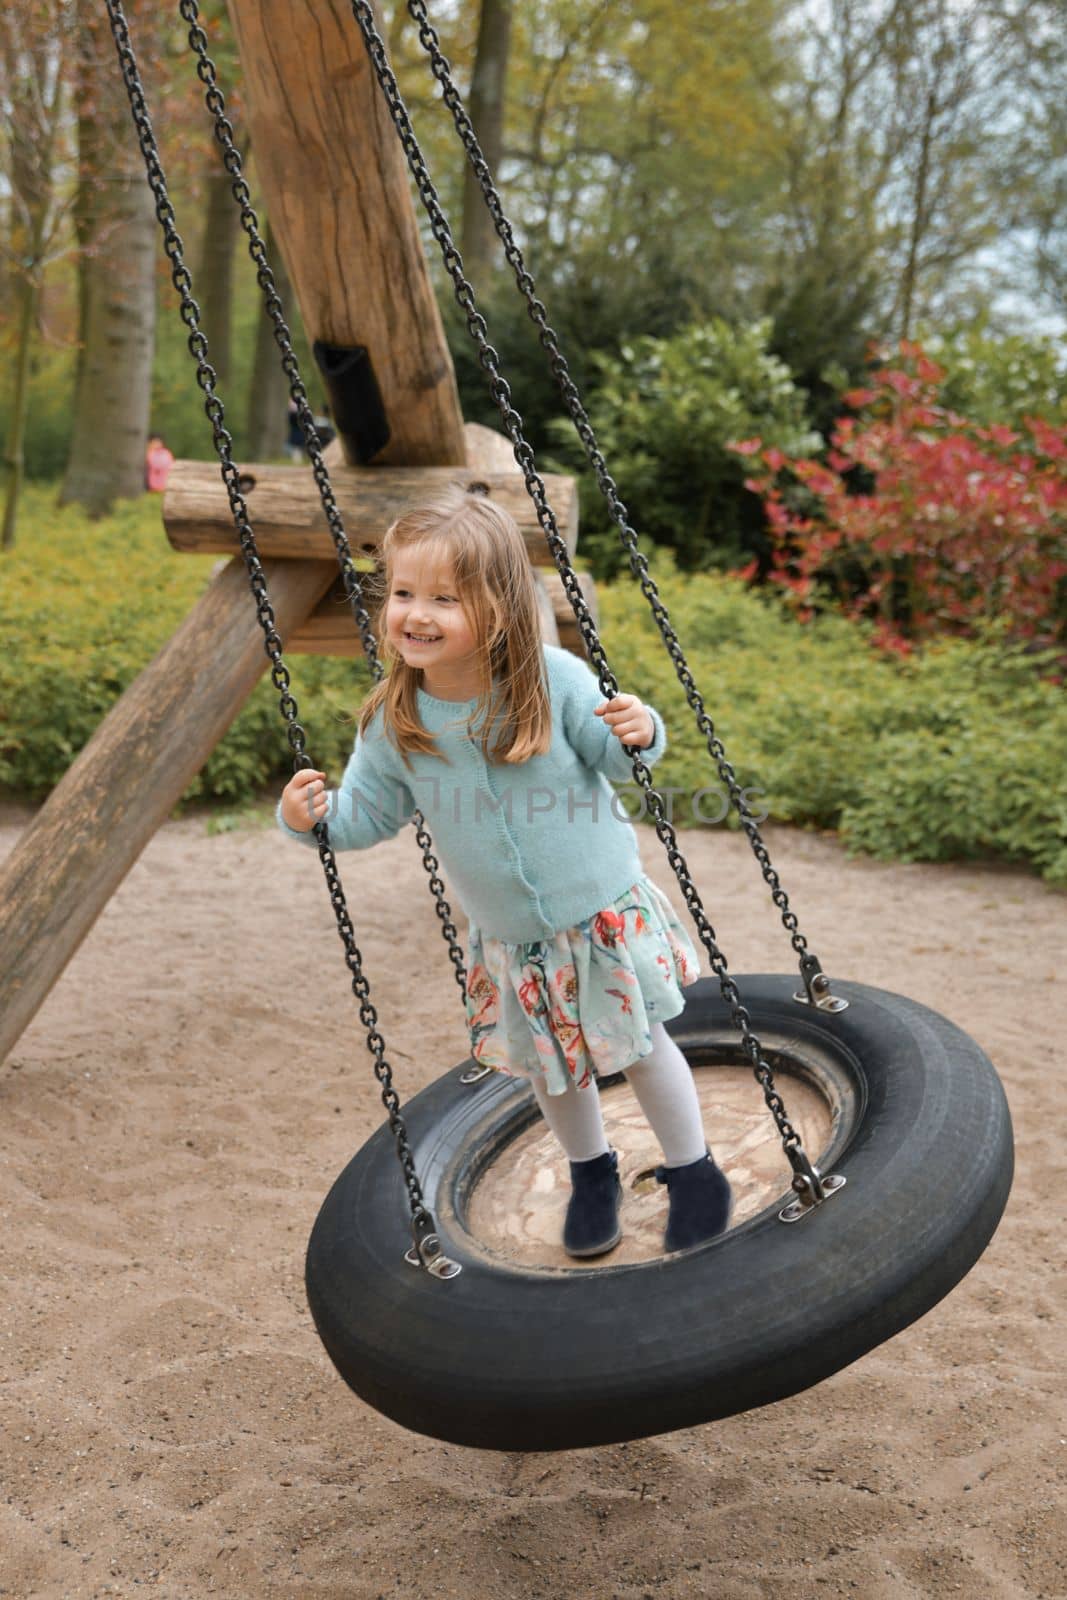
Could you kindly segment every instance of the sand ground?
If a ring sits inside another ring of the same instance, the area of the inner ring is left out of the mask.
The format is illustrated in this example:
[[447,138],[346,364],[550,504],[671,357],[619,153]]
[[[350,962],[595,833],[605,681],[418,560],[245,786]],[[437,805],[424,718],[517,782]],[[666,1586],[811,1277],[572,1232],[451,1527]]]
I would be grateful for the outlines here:
[[[408,1433],[359,1402],[338,1378],[314,1334],[301,1283],[306,1236],[329,1184],[382,1116],[318,861],[266,824],[210,836],[199,814],[167,823],[147,848],[0,1072],[3,1301],[0,1317],[0,1594],[12,1597],[199,1596],[520,1600],[571,1595],[600,1600],[810,1600],[814,1596],[1047,1600],[1066,1595],[1063,1265],[1067,897],[1022,872],[987,866],[900,866],[848,859],[837,839],[768,827],[766,842],[810,942],[830,973],[910,994],[964,1026],[993,1058],[1007,1089],[1018,1143],[1016,1184],[999,1231],[971,1275],[919,1322],[814,1390],[754,1413],[629,1445],[527,1457],[466,1450]],[[401,1092],[407,1096],[468,1054],[463,1018],[411,829],[370,853],[341,858],[364,965]],[[745,839],[712,828],[682,834],[682,845],[733,973],[791,969],[791,951]],[[688,915],[655,833],[638,828],[643,864]],[[10,808],[0,815],[0,854],[11,847],[30,813]]]

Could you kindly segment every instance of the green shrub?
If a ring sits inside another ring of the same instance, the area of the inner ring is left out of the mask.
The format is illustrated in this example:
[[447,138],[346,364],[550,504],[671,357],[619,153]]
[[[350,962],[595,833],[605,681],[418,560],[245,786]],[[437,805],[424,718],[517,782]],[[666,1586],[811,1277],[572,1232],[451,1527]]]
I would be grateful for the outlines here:
[[[676,331],[692,301],[692,287],[678,277],[670,262],[658,263],[655,271],[635,271],[632,261],[622,267],[602,258],[591,272],[572,262],[566,274],[558,273],[539,284],[539,291],[572,380],[585,398],[596,384],[591,365],[597,352],[617,353],[623,346],[644,335],[662,337]],[[477,286],[479,304],[488,326],[488,336],[510,388],[513,403],[522,418],[524,435],[548,469],[548,453],[553,449],[552,424],[562,411],[561,395],[538,331],[508,269],[502,262],[483,288]],[[448,280],[439,275],[441,309],[464,417],[501,431],[501,415],[488,387],[488,377]],[[611,278],[610,290],[604,283],[605,272]]]
[[[986,627],[978,639],[933,643],[905,660],[881,656],[868,645],[869,627],[829,615],[800,626],[775,599],[721,574],[681,574],[669,550],[652,551],[651,570],[717,734],[756,815],[806,827],[840,830],[848,845],[885,859],[928,860],[996,857],[1030,865],[1051,882],[1067,883],[1067,809],[1063,753],[1067,746],[1067,695],[1039,674],[1050,662],[1006,641],[1001,624]],[[43,800],[115,701],[196,602],[216,558],[175,554],[162,533],[156,496],[121,503],[113,516],[93,523],[75,508],[55,510],[54,493],[31,484],[18,546],[0,556],[0,788],[22,801]],[[669,723],[669,749],[655,770],[656,786],[678,790],[672,813],[678,829],[692,828],[691,796],[720,786],[719,776],[639,587],[628,577],[600,589],[603,638],[619,686],[653,703]],[[224,802],[214,826],[230,826],[262,798],[276,795],[293,768],[275,690],[265,677],[181,800]],[[311,757],[336,783],[353,743],[355,712],[372,684],[364,660],[293,656],[287,661]],[[716,799],[708,797],[702,814],[716,816]]]
[[[682,569],[703,570],[733,566],[766,549],[761,505],[744,487],[745,466],[726,445],[754,435],[790,454],[811,455],[823,442],[806,421],[804,394],[795,385],[788,368],[767,350],[770,320],[736,328],[717,318],[663,338],[643,337],[625,345],[619,358],[599,352],[592,357],[595,375],[587,408],[602,451],[634,527],[650,543],[671,546]],[[599,579],[625,570],[625,555],[606,507],[568,421],[559,419],[551,428],[563,457],[581,473],[582,557]]]
[[[93,522],[76,507],[55,508],[55,490],[32,484],[26,491],[18,545],[0,556],[0,788],[26,802],[44,799],[118,697],[166,641],[202,592],[217,557],[174,553],[165,539],[156,495],[118,503],[113,516]],[[183,795],[181,805],[195,798],[237,802],[269,785],[281,786],[293,768],[276,692],[267,677],[259,683],[232,726]],[[371,685],[370,673],[362,659],[339,660],[294,655],[287,660],[311,758],[336,778],[352,746],[355,712]]]
[[[756,815],[811,828],[838,829],[849,847],[885,859],[924,861],[996,857],[1032,866],[1051,882],[1067,883],[1067,696],[1061,686],[1038,675],[1053,662],[1007,640],[1002,623],[985,627],[977,640],[949,640],[929,645],[906,660],[879,655],[869,646],[870,627],[829,614],[803,626],[790,619],[779,601],[720,574],[678,574],[668,551],[656,551],[650,561],[657,586],[719,739]],[[684,792],[673,808],[676,826],[695,827],[689,797],[703,786],[723,786],[643,596],[632,579],[600,589],[604,642],[620,687],[654,703],[669,722],[668,750],[655,770],[655,782]],[[740,826],[732,807],[727,825]]]
[[1010,640],[1003,620],[983,630],[977,641],[947,640],[927,647],[918,657],[894,670],[897,688],[877,746],[877,760],[861,778],[856,796],[841,812],[842,832],[855,846],[883,859],[934,860],[989,856],[1029,862],[1049,880],[1067,884],[1067,699],[1061,686],[1038,677],[1038,669],[1054,665],[1056,651],[1027,654],[1026,646]]
[[919,336],[925,352],[947,371],[941,390],[941,403],[984,425],[999,423],[1015,428],[1021,427],[1026,417],[1037,417],[1053,423],[1067,424],[1067,341],[1062,338],[991,334],[981,322],[950,330],[932,330]]

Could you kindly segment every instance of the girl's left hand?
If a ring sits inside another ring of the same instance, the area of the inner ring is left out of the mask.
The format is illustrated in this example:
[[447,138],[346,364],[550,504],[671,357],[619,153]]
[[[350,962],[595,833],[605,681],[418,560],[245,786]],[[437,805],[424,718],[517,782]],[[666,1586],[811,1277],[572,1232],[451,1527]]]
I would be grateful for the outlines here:
[[646,748],[654,742],[655,726],[648,711],[636,696],[621,694],[595,708],[595,715],[603,715],[611,731],[624,743]]

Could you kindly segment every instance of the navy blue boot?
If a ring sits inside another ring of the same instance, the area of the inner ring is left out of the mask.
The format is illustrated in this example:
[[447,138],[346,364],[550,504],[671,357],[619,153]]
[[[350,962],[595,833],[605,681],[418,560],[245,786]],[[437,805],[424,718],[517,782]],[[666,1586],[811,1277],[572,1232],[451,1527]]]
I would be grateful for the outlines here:
[[572,1183],[572,1193],[565,1218],[563,1244],[568,1254],[577,1257],[589,1257],[607,1252],[620,1241],[622,1234],[618,1219],[618,1207],[621,1196],[621,1185],[617,1171],[618,1157],[613,1149],[589,1160],[569,1163]]
[[669,1196],[669,1212],[665,1235],[665,1247],[668,1252],[687,1248],[712,1238],[724,1231],[729,1221],[732,1208],[732,1190],[726,1176],[717,1166],[709,1151],[695,1162],[679,1167],[656,1167],[656,1180],[667,1185]]

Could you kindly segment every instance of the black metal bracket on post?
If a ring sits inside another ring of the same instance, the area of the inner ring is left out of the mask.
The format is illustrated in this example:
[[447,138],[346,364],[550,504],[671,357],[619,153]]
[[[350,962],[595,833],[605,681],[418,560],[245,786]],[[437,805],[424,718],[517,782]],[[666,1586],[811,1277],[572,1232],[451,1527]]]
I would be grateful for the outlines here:
[[390,437],[390,430],[380,391],[366,346],[342,347],[315,340],[312,349],[328,394],[331,418],[349,465],[367,464],[385,447]]

